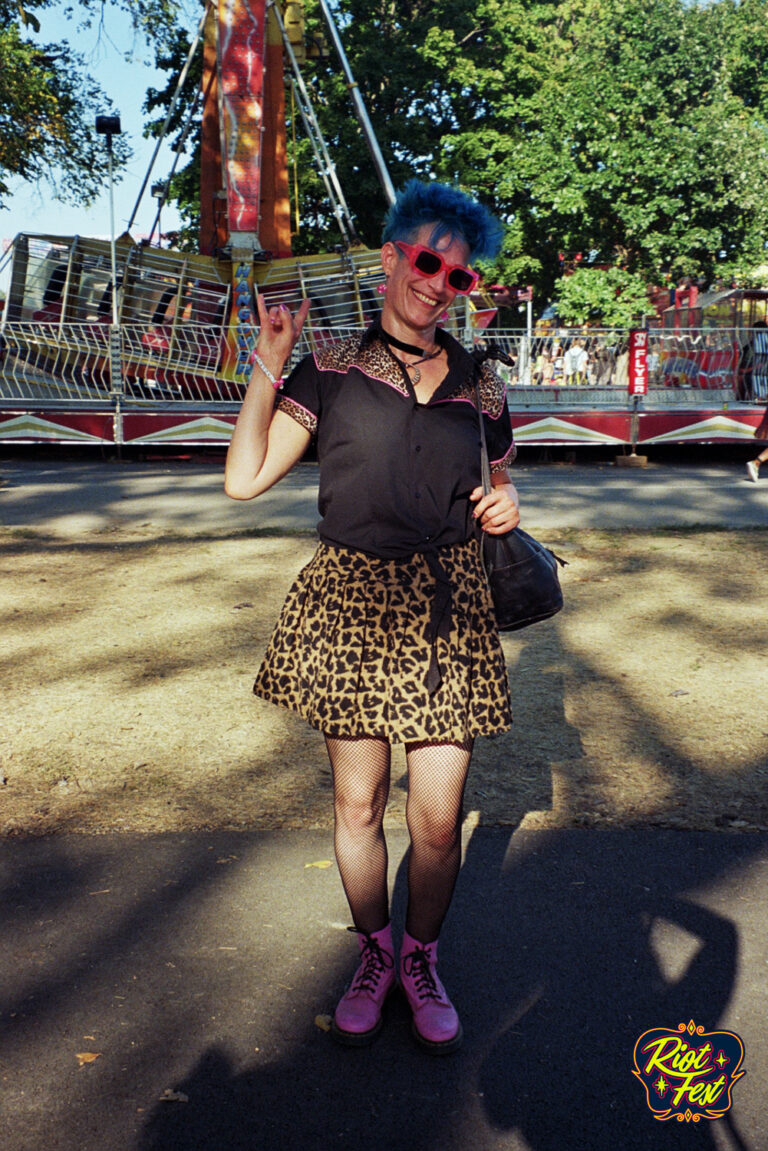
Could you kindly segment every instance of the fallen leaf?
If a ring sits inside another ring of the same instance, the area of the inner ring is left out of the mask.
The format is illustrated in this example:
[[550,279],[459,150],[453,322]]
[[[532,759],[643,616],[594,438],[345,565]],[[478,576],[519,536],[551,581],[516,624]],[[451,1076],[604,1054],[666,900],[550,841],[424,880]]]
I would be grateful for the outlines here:
[[189,1100],[186,1094],[169,1089],[165,1089],[159,1099],[160,1102],[174,1102],[187,1103]]
[[323,1031],[328,1032],[331,1030],[332,1016],[320,1014],[316,1016],[314,1021],[316,1026]]
[[76,1057],[80,1066],[82,1066],[93,1062],[100,1057],[101,1053],[83,1052],[85,1053],[77,1053]]
[[314,862],[304,864],[305,869],[309,868],[326,869],[332,867],[332,860],[321,860]]

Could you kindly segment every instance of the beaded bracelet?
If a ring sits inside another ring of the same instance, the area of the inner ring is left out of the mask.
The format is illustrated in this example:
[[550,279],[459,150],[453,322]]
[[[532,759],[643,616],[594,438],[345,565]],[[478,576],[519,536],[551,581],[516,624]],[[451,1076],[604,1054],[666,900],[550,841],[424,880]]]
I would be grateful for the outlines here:
[[269,381],[275,390],[280,390],[284,382],[284,377],[276,378],[263,361],[256,350],[251,353],[250,360],[251,364],[256,364],[264,375]]

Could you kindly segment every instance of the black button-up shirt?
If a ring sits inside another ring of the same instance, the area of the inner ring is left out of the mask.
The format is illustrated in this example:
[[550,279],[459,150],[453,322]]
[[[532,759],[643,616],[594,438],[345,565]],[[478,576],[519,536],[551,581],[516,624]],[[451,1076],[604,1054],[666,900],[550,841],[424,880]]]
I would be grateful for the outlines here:
[[453,338],[438,328],[437,338],[447,351],[449,372],[427,404],[418,402],[408,375],[380,338],[378,323],[364,333],[333,343],[303,360],[291,374],[276,403],[317,437],[319,469],[319,535],[323,541],[355,549],[389,560],[468,540],[474,532],[469,494],[481,483],[479,426],[475,404],[474,381],[477,371],[492,470],[502,471],[516,456],[503,381],[485,365],[477,369],[472,357]]

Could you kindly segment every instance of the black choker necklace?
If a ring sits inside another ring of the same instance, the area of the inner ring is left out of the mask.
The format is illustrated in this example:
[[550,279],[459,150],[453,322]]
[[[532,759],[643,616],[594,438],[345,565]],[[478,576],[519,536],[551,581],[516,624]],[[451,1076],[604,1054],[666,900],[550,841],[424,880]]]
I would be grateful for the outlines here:
[[381,334],[385,341],[400,350],[416,356],[425,356],[424,349],[414,345],[401,341],[386,331],[385,329],[381,328]]
[[402,360],[389,348],[391,356],[408,372],[414,374],[409,377],[414,387],[418,384],[421,379],[421,373],[420,369],[417,365],[433,359],[437,357],[443,350],[439,347],[434,351],[420,357],[420,359],[412,361],[408,363]]
[[[413,386],[417,386],[421,378],[421,371],[417,365],[435,358],[442,352],[442,346],[438,344],[433,352],[425,354],[424,349],[417,346],[408,344],[397,339],[381,328],[381,333],[384,343],[388,346],[390,353],[405,370],[414,374],[410,377]],[[402,360],[392,352],[390,345],[410,354],[421,358],[409,364]]]

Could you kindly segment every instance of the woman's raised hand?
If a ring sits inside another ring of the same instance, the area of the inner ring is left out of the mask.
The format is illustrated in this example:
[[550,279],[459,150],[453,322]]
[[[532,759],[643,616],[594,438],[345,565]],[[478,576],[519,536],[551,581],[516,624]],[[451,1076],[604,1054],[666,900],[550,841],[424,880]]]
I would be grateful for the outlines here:
[[311,306],[311,299],[304,299],[294,315],[285,304],[268,308],[262,295],[258,294],[256,300],[260,324],[260,330],[257,345],[257,354],[274,370],[281,372],[299,338]]

